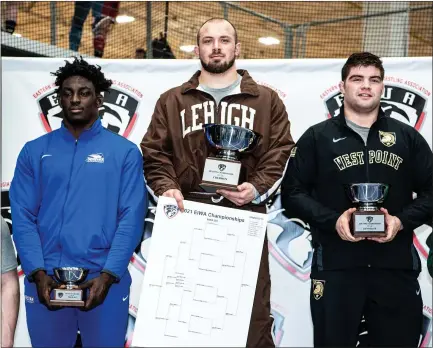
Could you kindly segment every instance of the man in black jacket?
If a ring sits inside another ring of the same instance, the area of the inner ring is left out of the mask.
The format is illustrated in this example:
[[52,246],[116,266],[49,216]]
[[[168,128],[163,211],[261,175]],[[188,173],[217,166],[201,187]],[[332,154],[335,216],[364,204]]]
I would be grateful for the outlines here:
[[[311,275],[312,282],[310,300],[314,331],[314,346],[355,346],[358,338],[358,329],[363,315],[366,319],[369,346],[417,346],[421,331],[423,305],[417,278],[420,271],[420,260],[413,244],[413,230],[432,219],[433,197],[432,174],[433,170],[432,151],[423,137],[412,127],[385,115],[380,107],[380,100],[384,87],[384,70],[380,58],[370,53],[356,53],[351,55],[343,67],[340,88],[344,96],[344,103],[339,115],[309,128],[302,136],[292,151],[282,186],[282,204],[289,216],[296,217],[310,224],[314,251]],[[386,237],[353,237],[348,223],[355,209],[344,189],[348,183],[384,183],[390,185],[389,193],[381,209],[385,213]],[[418,196],[413,200],[413,191]]]

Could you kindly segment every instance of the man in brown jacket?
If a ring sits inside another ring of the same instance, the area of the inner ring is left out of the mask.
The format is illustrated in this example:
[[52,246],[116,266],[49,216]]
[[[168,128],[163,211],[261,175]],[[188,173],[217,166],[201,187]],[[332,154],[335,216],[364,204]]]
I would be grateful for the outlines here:
[[[266,213],[265,203],[278,188],[292,147],[294,143],[290,134],[290,125],[284,104],[273,90],[259,85],[252,79],[246,70],[236,70],[235,61],[241,52],[235,27],[227,20],[214,18],[204,23],[197,34],[197,46],[194,51],[201,60],[202,69],[194,74],[189,81],[162,94],[157,102],[151,122],[141,144],[144,160],[144,170],[149,190],[156,199],[159,195],[175,198],[180,209],[183,210],[183,199],[199,202],[252,211]],[[259,142],[254,150],[243,154],[241,158],[242,165],[246,170],[237,191],[218,190],[216,194],[205,193],[199,186],[201,181],[206,158],[211,155],[215,155],[214,150],[207,145],[202,125],[208,123],[227,124],[240,126],[253,130],[261,135]],[[273,322],[270,313],[270,281],[267,240],[265,237],[247,343],[247,347],[274,347],[271,332]]]

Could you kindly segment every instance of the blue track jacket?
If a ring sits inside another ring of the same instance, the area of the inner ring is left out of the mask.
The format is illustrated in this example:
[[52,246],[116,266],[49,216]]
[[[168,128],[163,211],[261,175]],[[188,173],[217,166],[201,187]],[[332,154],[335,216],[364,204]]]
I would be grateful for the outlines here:
[[105,271],[115,276],[118,280],[124,275],[131,257],[142,236],[145,213],[148,204],[144,178],[142,156],[136,145],[123,137],[113,133],[103,127],[98,118],[89,130],[84,130],[77,141],[64,126],[25,144],[19,155],[10,191],[14,239],[24,272],[28,276],[41,269],[46,270],[49,275],[53,275],[53,268],[67,266],[88,268],[91,273]]

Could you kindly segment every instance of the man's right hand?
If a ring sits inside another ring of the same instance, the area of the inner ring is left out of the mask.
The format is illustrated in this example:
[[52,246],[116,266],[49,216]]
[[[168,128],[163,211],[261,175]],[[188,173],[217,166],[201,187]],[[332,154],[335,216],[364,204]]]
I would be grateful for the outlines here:
[[358,242],[365,239],[366,238],[360,237],[354,237],[351,232],[350,229],[350,221],[352,213],[357,209],[355,208],[351,208],[347,210],[338,218],[338,219],[335,227],[341,239],[351,242]]
[[51,277],[46,274],[46,272],[41,270],[36,273],[33,277],[34,281],[36,285],[38,296],[40,303],[46,306],[50,310],[55,310],[62,308],[59,306],[52,306],[50,303],[50,294],[53,289],[59,287],[60,284],[54,281]]
[[181,212],[184,212],[184,206],[183,202],[184,198],[180,190],[176,189],[169,189],[162,194],[162,196],[166,197],[170,197],[175,199],[178,206]]

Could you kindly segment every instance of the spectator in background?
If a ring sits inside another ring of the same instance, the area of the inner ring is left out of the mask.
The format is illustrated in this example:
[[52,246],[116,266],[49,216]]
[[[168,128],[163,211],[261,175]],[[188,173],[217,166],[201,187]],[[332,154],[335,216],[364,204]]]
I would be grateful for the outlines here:
[[14,33],[17,21],[18,8],[19,2],[6,1],[5,4],[5,19],[4,28],[1,30],[11,34],[13,34]]
[[175,57],[168,42],[166,37],[165,36],[162,32],[160,32],[159,37],[152,40],[152,48],[153,58],[171,59],[175,59]]
[[137,48],[135,51],[135,59],[146,59],[146,50],[145,50],[142,48]]
[[17,322],[20,301],[19,286],[19,282],[17,272],[17,262],[9,228],[5,220],[1,216],[1,234],[2,238],[1,243],[1,311],[1,347],[13,347],[15,331]]
[[92,28],[94,28],[102,18],[102,13],[103,1],[76,1],[74,5],[74,14],[72,20],[71,27],[69,35],[69,48],[74,51],[78,51],[81,41],[83,26],[86,20],[91,8],[92,10],[93,21],[92,24]]
[[102,9],[102,18],[96,25],[93,30],[94,36],[94,47],[95,51],[94,55],[101,58],[103,57],[105,46],[107,39],[108,35],[116,21],[119,11],[120,1],[104,1]]

